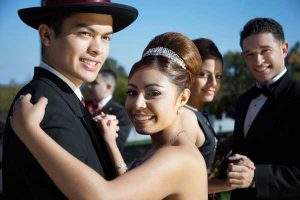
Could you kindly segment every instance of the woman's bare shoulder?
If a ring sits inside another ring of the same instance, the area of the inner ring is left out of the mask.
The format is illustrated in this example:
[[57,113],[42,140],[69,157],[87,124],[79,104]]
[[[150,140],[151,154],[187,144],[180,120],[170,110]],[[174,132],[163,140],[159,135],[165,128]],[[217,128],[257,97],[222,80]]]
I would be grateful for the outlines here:
[[203,157],[199,152],[195,145],[191,143],[187,144],[174,146],[166,146],[162,148],[160,148],[152,158],[156,160],[163,163],[168,169],[176,171],[177,170],[191,172],[189,171],[197,167],[197,171],[198,170],[202,168],[198,166],[204,166],[203,170],[204,168],[205,170],[205,162]]
[[[199,152],[196,147],[191,144],[190,146],[186,145],[178,146],[168,146],[159,150],[157,154],[160,158],[165,171],[167,180],[176,183],[174,186],[175,188],[177,183],[180,183],[180,188],[176,188],[182,192],[182,194],[189,195],[192,193],[194,194],[198,193],[198,197],[203,194],[207,194],[207,174],[205,162],[203,156]],[[194,199],[190,196],[183,199]]]

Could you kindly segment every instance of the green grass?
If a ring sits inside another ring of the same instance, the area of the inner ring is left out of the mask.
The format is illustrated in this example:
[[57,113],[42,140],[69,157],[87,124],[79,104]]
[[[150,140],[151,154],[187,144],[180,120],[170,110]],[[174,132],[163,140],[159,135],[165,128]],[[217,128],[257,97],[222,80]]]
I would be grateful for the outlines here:
[[148,140],[143,140],[128,142],[127,141],[126,146],[137,146],[141,145],[150,144],[151,142],[151,140],[146,139]]
[[230,190],[229,192],[225,192],[221,193],[221,200],[230,200]]

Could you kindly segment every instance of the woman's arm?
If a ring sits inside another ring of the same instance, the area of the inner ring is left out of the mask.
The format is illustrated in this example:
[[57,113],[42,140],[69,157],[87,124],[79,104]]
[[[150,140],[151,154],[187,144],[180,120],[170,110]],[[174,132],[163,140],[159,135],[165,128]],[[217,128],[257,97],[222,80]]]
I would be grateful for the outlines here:
[[[35,105],[30,103],[31,95],[26,95],[16,103],[11,121],[14,130],[43,168],[58,187],[69,199],[103,199],[107,200],[111,199],[115,200],[130,199],[162,199],[168,196],[174,195],[191,194],[199,196],[207,197],[207,188],[200,185],[205,183],[206,177],[205,165],[203,164],[204,171],[199,170],[199,162],[195,162],[195,156],[189,156],[191,154],[182,147],[167,147],[163,148],[157,152],[140,166],[111,181],[107,181],[92,169],[74,157],[59,145],[41,129],[39,125],[44,115],[47,99],[42,97]],[[204,191],[198,192],[200,187]],[[192,191],[192,187],[198,187]]]
[[249,176],[254,173],[255,167],[254,163],[248,158],[246,156],[238,154],[233,154],[235,155],[229,156],[229,161],[233,162],[228,165],[227,174],[227,179],[220,179],[216,178],[209,180],[208,185],[208,194],[221,192],[228,191],[238,188],[245,188],[251,186],[251,180],[249,183]]
[[117,131],[119,130],[118,125],[117,127],[118,121],[116,120],[116,116],[112,115],[105,115],[104,113],[100,113],[102,114],[95,117],[94,118],[99,128],[103,130],[102,132],[104,140],[105,141],[112,161],[118,174],[119,175],[120,175],[124,174],[127,170],[127,166],[118,147],[116,142],[116,138],[118,137]]
[[[54,182],[66,196],[72,199],[86,199],[89,197],[99,197],[99,193],[104,193],[106,187],[105,180],[100,175],[77,159],[70,154],[59,145],[42,130],[39,125],[44,115],[47,103],[47,99],[43,97],[34,105],[30,104],[31,95],[22,96],[15,105],[12,120],[11,118],[12,127],[15,132],[27,147],[43,168],[48,174]],[[101,187],[94,188],[98,185],[103,186]],[[80,182],[84,182],[84,184],[80,184]],[[76,173],[80,171],[83,173]],[[96,190],[98,192],[94,194]]]
[[210,194],[223,192],[228,191],[235,189],[236,188],[231,187],[229,183],[228,184],[228,180],[224,179],[215,179],[217,178],[209,180],[208,181],[208,193]]

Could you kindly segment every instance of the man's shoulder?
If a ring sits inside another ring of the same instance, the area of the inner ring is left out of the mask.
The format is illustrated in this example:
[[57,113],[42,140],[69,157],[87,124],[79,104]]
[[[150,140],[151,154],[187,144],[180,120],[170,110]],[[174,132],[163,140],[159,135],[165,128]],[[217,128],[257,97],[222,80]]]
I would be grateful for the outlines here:
[[293,80],[292,85],[291,83],[291,88],[290,92],[292,96],[292,98],[296,99],[296,102],[297,100],[300,104],[300,81],[298,80]]
[[29,93],[33,96],[32,97],[33,100],[38,99],[42,96],[49,98],[52,98],[56,96],[55,93],[58,93],[54,91],[56,91],[51,84],[48,83],[43,80],[39,79],[33,79],[27,84],[23,87],[22,87],[17,96],[22,95]]
[[112,99],[104,106],[108,107],[112,107],[116,109],[124,109],[124,106],[117,102],[116,100]]

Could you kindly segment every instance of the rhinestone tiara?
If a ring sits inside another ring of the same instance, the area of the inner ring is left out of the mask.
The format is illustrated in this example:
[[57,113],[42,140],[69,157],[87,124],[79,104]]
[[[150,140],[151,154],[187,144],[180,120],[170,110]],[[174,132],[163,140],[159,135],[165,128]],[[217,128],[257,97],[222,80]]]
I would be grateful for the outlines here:
[[176,63],[184,69],[186,69],[184,61],[173,51],[167,48],[163,47],[154,47],[156,48],[151,48],[149,49],[144,53],[142,57],[151,56],[162,56],[167,58],[171,60]]

